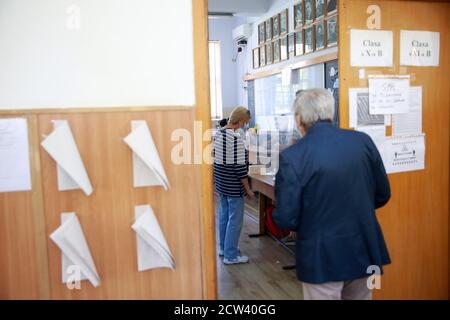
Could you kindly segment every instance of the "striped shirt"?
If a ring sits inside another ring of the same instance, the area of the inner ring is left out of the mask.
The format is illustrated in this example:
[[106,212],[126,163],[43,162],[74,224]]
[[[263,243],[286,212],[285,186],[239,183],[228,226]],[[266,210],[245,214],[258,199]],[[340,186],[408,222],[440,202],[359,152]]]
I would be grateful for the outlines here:
[[215,190],[219,193],[227,196],[236,197],[242,197],[246,196],[246,192],[241,180],[248,177],[247,156],[243,141],[240,135],[231,129],[225,129],[221,128],[216,134],[214,140],[214,149],[213,153],[214,159],[214,174]]

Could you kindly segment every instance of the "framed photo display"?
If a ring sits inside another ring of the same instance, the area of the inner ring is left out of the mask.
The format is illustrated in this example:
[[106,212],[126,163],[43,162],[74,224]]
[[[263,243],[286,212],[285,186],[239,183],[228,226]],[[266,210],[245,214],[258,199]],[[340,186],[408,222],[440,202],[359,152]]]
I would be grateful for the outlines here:
[[302,30],[295,32],[295,39],[294,37],[295,43],[295,56],[303,55],[304,53],[304,31]]
[[338,33],[337,26],[338,28],[337,21],[337,16],[333,16],[329,18],[328,18],[326,22],[327,26],[327,33],[326,31],[327,37],[327,47],[329,47],[337,45],[338,37]]
[[275,39],[277,40],[273,41],[272,49],[273,51],[273,63],[276,63],[280,61],[280,39]]
[[288,36],[288,58],[294,57],[295,55],[295,35],[294,33],[290,33]]
[[314,20],[314,10],[315,0],[304,0],[304,24],[311,24]]
[[260,63],[260,67],[265,66],[266,64],[266,52],[265,47],[266,49],[265,45],[262,45],[259,49],[260,57],[259,61]]
[[267,45],[266,43],[266,65],[272,64],[273,62],[273,56],[272,43],[268,43]]
[[312,52],[315,50],[314,35],[314,26],[312,25],[304,29],[304,54]]
[[258,25],[258,44],[261,44],[265,42],[265,24],[264,22]]
[[288,54],[289,47],[288,42],[289,44],[288,37],[287,35],[280,39],[280,60],[283,61],[288,59],[289,57],[289,52]]
[[337,10],[337,0],[327,0],[327,15],[329,15],[335,13]]
[[259,48],[255,48],[254,50],[253,48],[253,69],[255,69],[259,68]]
[[318,20],[323,19],[325,14],[325,0],[315,0],[315,19]]
[[316,43],[315,48],[316,50],[320,50],[325,48],[325,22],[323,21],[321,21],[315,24],[315,35]]
[[280,36],[284,35],[288,33],[288,9],[286,8],[285,10],[281,11],[280,16],[279,14],[280,26]]
[[277,13],[272,19],[272,38],[276,38],[278,37],[280,33],[279,22],[279,16]]
[[294,5],[294,29],[297,30],[297,29],[302,27],[303,23],[303,0],[298,3]]
[[266,41],[271,41],[272,37],[272,19],[270,18],[266,21],[265,22],[265,35]]

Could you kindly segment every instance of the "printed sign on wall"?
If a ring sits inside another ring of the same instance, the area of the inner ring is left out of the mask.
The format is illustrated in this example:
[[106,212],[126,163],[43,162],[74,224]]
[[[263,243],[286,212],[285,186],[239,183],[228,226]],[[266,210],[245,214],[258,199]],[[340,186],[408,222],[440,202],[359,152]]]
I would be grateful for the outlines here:
[[350,50],[351,54],[351,66],[366,66],[385,67],[389,67],[393,65],[393,35],[392,31],[368,30],[359,30],[353,29],[351,32],[351,46]]
[[400,64],[404,66],[439,66],[440,32],[416,31],[401,30],[400,35],[400,42],[401,46],[400,51]]

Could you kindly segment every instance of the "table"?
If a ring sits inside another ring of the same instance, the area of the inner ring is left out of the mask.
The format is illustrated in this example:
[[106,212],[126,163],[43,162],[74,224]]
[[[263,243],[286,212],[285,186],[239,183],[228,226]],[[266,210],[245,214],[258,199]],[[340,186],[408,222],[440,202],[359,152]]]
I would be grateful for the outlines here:
[[259,202],[259,234],[249,235],[252,237],[266,235],[265,220],[265,216],[266,208],[273,202],[275,202],[275,181],[272,175],[249,174],[250,183],[252,190],[260,193]]
[[[249,173],[249,179],[252,191],[259,192],[259,234],[250,234],[249,236],[250,238],[264,236],[268,234],[265,227],[265,215],[267,207],[271,204],[275,203],[275,181],[273,175],[264,175]],[[272,236],[272,238],[280,244],[292,254],[295,255],[295,254],[286,244]],[[295,269],[295,265],[287,265],[282,267],[284,270],[288,270]]]

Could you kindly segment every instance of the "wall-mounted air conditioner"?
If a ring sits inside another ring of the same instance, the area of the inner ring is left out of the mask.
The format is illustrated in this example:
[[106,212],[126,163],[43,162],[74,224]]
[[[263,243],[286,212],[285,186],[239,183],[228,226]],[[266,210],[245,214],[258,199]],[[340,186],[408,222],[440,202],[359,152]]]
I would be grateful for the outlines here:
[[232,34],[234,40],[237,44],[239,46],[245,46],[247,43],[248,38],[250,37],[252,32],[250,24],[243,24],[233,29]]

